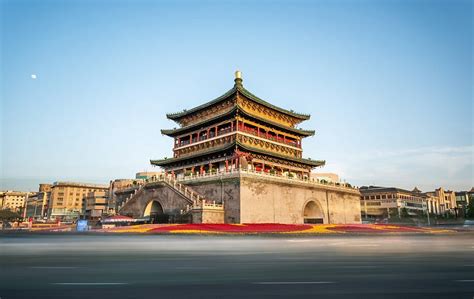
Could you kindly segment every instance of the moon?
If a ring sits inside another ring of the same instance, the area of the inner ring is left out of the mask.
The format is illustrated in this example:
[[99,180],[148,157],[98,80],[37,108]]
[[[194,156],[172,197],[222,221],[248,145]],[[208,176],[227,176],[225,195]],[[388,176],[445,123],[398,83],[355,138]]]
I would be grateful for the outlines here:
[[36,78],[37,80],[37,75],[35,74],[31,74],[31,79],[35,80]]

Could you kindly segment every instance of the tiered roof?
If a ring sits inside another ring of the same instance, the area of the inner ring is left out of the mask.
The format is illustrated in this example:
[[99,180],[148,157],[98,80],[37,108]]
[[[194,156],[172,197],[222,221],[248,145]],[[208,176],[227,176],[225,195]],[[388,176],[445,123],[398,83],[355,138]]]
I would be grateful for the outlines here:
[[299,120],[299,122],[310,119],[310,114],[305,114],[297,113],[291,110],[289,110],[273,105],[266,101],[261,99],[243,87],[241,78],[237,78],[234,87],[222,95],[215,99],[203,104],[188,110],[184,110],[180,112],[167,114],[167,118],[175,121],[179,123],[182,118],[205,109],[212,106],[220,103],[234,96],[238,93],[253,101],[266,107],[295,118]]
[[204,126],[208,123],[234,115],[238,110],[240,115],[244,115],[250,118],[263,122],[267,123],[276,127],[282,130],[306,137],[315,135],[315,130],[307,130],[299,129],[288,126],[266,119],[250,114],[241,109],[237,104],[231,110],[222,112],[222,113],[211,118],[186,126],[178,128],[161,130],[162,134],[173,137],[177,135],[183,134],[200,128]]
[[262,149],[244,144],[238,141],[234,141],[232,142],[221,146],[209,148],[208,150],[196,152],[195,154],[188,155],[175,158],[168,158],[157,160],[150,160],[151,164],[159,166],[166,166],[178,162],[183,161],[205,155],[209,155],[215,153],[228,150],[234,148],[239,148],[247,151],[274,157],[300,163],[309,165],[315,167],[326,165],[324,160],[316,160],[301,158],[291,157],[268,151],[262,150]]
[[[191,109],[175,113],[167,114],[167,118],[177,122],[182,127],[165,130],[160,130],[162,134],[173,137],[204,128],[209,124],[230,119],[238,115],[254,121],[269,125],[282,131],[303,137],[311,136],[315,134],[315,130],[304,130],[293,126],[310,118],[310,114],[302,114],[273,105],[268,102],[263,100],[250,92],[243,87],[240,72],[236,72],[236,76],[235,83],[232,89],[215,99]],[[243,144],[236,140],[221,146],[214,147],[188,155],[174,158],[169,158],[158,160],[150,160],[151,164],[161,166],[169,166],[175,163],[184,161],[233,149],[241,149],[258,154],[268,155],[267,156],[299,163],[314,167],[325,165],[325,161],[299,158],[283,155],[245,144]],[[195,122],[188,125],[182,125],[189,123],[184,119],[194,114],[199,113],[216,105],[224,104],[227,101],[235,99],[240,96],[250,101],[268,108],[288,117],[289,122],[285,124],[256,115],[245,110],[235,101],[217,114],[207,119]]]

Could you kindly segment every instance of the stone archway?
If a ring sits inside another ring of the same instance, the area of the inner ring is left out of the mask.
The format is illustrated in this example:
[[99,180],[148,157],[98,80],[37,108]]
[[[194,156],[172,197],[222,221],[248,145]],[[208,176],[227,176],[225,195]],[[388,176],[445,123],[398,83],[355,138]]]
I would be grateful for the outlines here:
[[305,205],[303,211],[303,217],[304,223],[311,224],[320,224],[324,223],[324,215],[322,210],[319,204],[315,201],[313,200],[309,200]]
[[145,217],[149,217],[151,223],[167,223],[168,221],[168,215],[167,215],[163,212],[163,208],[160,202],[159,202],[155,200],[151,200],[146,206],[143,215]]

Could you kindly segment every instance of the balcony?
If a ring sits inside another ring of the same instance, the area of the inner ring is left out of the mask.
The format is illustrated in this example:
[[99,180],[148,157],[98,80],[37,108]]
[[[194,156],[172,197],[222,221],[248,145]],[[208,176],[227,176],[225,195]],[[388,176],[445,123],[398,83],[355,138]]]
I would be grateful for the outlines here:
[[[194,137],[190,140],[192,141],[191,143],[189,139],[181,140],[179,145],[176,145],[175,148],[179,148],[188,145],[207,140],[211,139],[217,136],[220,136],[236,131],[236,128],[227,127],[218,130],[216,136],[215,130],[209,131],[209,137],[205,134],[198,137]],[[195,134],[197,133],[193,133],[193,135]]]
[[[301,149],[301,145],[297,141],[289,140],[281,137],[268,134],[260,132],[256,129],[242,125],[232,127],[228,126],[217,130],[217,135],[215,129],[211,129],[200,136],[196,136],[191,139],[191,142],[189,137],[180,141],[179,145],[175,145],[175,149],[192,144],[203,141],[207,140],[233,132],[238,131],[253,135],[260,138],[291,146],[297,148]],[[195,135],[196,133],[190,134]]]
[[281,137],[268,135],[265,133],[260,132],[256,129],[251,128],[243,126],[239,126],[239,131],[241,131],[264,139],[273,141],[295,147],[300,148],[302,146],[295,141],[287,140]]

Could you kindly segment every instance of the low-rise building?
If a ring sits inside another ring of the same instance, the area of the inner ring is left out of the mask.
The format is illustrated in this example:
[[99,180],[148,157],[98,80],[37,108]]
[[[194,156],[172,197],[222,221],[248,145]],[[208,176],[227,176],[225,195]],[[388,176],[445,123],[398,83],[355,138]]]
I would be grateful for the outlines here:
[[99,219],[108,214],[108,191],[96,191],[92,192],[89,192],[85,198],[84,215],[86,219]]
[[78,219],[83,214],[86,196],[89,192],[106,191],[109,189],[109,185],[105,185],[71,182],[55,182],[52,186],[48,209],[48,218],[52,219],[71,220]]
[[25,205],[25,201],[29,195],[32,195],[28,192],[14,191],[8,190],[10,191],[4,191],[0,192],[0,200],[1,208],[4,209],[9,209],[16,212],[23,212],[24,210]]
[[370,217],[374,217],[395,215],[402,216],[402,209],[406,209],[408,214],[415,215],[428,212],[433,213],[429,209],[426,196],[423,194],[416,188],[412,191],[405,190],[400,188],[392,187],[364,186],[359,189],[361,193],[361,208],[362,214],[365,218]]
[[25,203],[26,209],[24,214],[25,218],[42,219],[43,217],[42,213],[43,207],[43,199],[44,198],[40,197],[40,192],[34,192],[29,195],[28,198]]
[[425,194],[432,202],[436,202],[439,206],[438,213],[435,214],[445,214],[449,213],[452,214],[456,214],[458,209],[457,208],[455,192],[454,191],[444,190],[445,189],[441,187],[435,190],[436,191],[426,192]]
[[474,187],[469,191],[463,191],[455,192],[457,208],[461,211],[462,215],[465,215],[467,211],[467,207],[468,207],[470,203],[474,201]]

